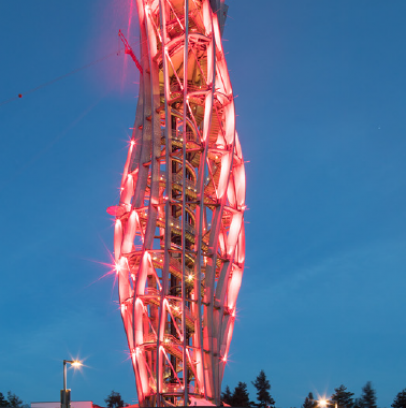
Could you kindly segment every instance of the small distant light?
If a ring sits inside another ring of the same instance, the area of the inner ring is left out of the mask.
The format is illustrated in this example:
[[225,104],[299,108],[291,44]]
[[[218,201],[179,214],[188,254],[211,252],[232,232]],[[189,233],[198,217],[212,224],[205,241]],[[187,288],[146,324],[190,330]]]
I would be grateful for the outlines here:
[[80,361],[76,360],[72,362],[71,365],[75,368],[79,367],[83,365]]
[[326,399],[321,399],[317,401],[319,402],[318,403],[320,407],[326,407],[328,402]]

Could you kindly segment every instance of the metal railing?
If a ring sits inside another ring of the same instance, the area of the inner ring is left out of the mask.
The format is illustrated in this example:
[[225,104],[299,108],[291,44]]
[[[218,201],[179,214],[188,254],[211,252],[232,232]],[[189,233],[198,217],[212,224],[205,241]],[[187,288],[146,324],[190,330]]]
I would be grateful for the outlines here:
[[[171,138],[176,141],[183,142],[183,131],[179,131],[175,130],[172,129],[171,134]],[[189,141],[196,141],[197,139],[195,135],[192,131],[187,131],[186,134],[186,140]],[[165,137],[165,128],[161,128],[161,137]]]
[[[176,185],[182,186],[186,186],[187,190],[192,190],[193,192],[197,192],[196,186],[196,182],[195,181],[191,179],[185,179],[184,181],[182,175],[178,174],[172,174],[172,183]],[[166,182],[166,176],[163,172],[160,176],[160,182]]]

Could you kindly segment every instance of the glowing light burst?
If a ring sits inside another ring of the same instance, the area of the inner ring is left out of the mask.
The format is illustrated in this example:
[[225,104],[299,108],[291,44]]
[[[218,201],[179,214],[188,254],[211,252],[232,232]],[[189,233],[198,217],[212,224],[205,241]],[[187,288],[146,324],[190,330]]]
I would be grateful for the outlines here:
[[71,357],[71,359],[72,360],[68,361],[68,369],[70,369],[74,371],[74,372],[78,371],[82,373],[83,375],[83,370],[82,372],[83,367],[89,367],[85,365],[84,362],[85,359],[80,359],[80,361],[77,357],[75,358]]
[[220,404],[221,381],[229,358],[229,349],[236,317],[236,304],[244,269],[245,253],[244,213],[245,209],[245,170],[241,147],[235,128],[234,98],[222,47],[221,36],[228,8],[222,0],[137,0],[130,3],[137,7],[141,36],[139,61],[141,71],[137,111],[120,186],[120,199],[118,205],[109,208],[108,213],[114,216],[114,272],[118,280],[119,307],[127,336],[130,356],[133,365],[140,406],[189,405],[191,401],[202,400],[200,405]]
[[328,401],[327,399],[323,397],[324,398],[322,398],[317,401],[319,406],[323,408],[327,407]]
[[114,276],[114,279],[112,287],[113,290],[116,285],[117,279],[117,265],[115,262],[114,257],[110,251],[109,251],[106,246],[107,253],[110,259],[111,259],[111,263],[108,263],[92,259],[84,259],[87,261],[101,265],[106,267],[109,269],[107,272],[100,276],[88,285],[87,287],[91,286],[103,279],[109,276]]

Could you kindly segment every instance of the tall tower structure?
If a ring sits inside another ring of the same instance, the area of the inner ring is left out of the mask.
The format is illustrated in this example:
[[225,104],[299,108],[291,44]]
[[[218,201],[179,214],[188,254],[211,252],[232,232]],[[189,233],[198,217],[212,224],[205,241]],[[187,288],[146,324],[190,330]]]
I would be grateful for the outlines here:
[[220,391],[236,315],[236,302],[242,279],[245,255],[245,241],[243,217],[245,208],[245,172],[241,147],[235,128],[234,99],[221,39],[227,8],[222,0],[134,0],[137,5],[141,36],[140,62],[127,45],[126,52],[132,55],[141,73],[138,102],[134,127],[122,178],[119,204],[108,209],[109,213],[115,216],[114,248],[121,312],[130,350],[140,406],[220,405]]

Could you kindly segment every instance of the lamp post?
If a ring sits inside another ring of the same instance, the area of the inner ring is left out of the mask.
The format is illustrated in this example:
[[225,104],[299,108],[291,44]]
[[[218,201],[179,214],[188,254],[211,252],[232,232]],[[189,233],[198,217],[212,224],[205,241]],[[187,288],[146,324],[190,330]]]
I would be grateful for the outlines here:
[[81,362],[77,360],[63,360],[63,388],[61,391],[61,408],[70,408],[70,389],[67,389],[67,364],[71,364],[72,367],[76,368],[82,366]]

